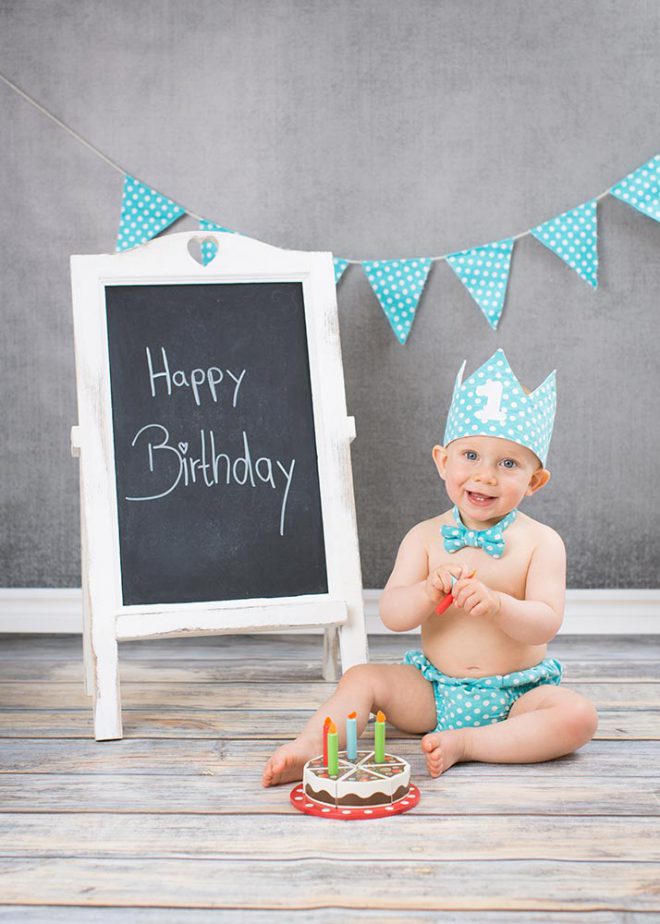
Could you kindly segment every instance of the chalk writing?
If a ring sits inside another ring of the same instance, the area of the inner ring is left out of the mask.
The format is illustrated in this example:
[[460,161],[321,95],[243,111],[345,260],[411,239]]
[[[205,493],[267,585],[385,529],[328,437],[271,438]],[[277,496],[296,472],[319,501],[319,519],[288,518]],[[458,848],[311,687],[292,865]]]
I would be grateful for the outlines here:
[[202,394],[200,387],[207,389],[210,396],[214,402],[218,403],[218,388],[223,382],[226,374],[235,384],[232,397],[232,406],[237,407],[238,393],[246,372],[244,368],[238,377],[230,370],[223,370],[217,366],[199,367],[188,371],[177,369],[171,372],[166,350],[162,345],[160,349],[162,366],[161,371],[156,371],[150,348],[146,346],[146,352],[149,381],[152,398],[156,398],[157,394],[156,385],[164,385],[168,396],[172,396],[173,388],[190,388],[196,404],[201,406]]
[[211,488],[222,484],[256,487],[260,485],[269,485],[274,490],[281,492],[279,535],[284,535],[284,525],[287,502],[296,460],[283,461],[263,456],[253,462],[247,432],[242,431],[243,452],[238,454],[233,460],[227,452],[216,452],[216,436],[213,430],[199,430],[199,449],[195,455],[188,455],[189,442],[171,442],[169,430],[161,424],[151,423],[140,428],[133,438],[131,445],[134,449],[138,443],[146,448],[146,459],[149,471],[156,476],[158,486],[155,493],[143,496],[127,496],[126,501],[153,501],[167,496],[179,486],[186,487],[198,484]]

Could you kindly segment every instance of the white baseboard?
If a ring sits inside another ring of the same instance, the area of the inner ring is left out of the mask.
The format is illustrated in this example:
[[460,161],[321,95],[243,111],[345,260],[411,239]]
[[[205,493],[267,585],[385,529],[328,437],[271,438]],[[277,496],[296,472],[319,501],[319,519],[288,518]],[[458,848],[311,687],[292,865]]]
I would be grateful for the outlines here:
[[[617,635],[660,634],[660,589],[572,589],[567,591],[566,613],[560,634],[610,634]],[[80,588],[65,589],[33,588],[0,588],[0,633],[82,633],[82,594]],[[378,614],[378,600],[383,590],[365,590],[364,594],[367,634],[390,634],[380,621]]]

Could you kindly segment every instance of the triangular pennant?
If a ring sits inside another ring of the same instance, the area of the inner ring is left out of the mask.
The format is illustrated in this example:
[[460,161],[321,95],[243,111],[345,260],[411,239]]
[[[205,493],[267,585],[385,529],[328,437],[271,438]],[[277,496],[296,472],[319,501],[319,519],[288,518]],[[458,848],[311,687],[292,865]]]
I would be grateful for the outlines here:
[[514,239],[510,238],[468,250],[448,255],[446,260],[479,306],[492,328],[496,329],[503,310],[508,281]]
[[186,212],[184,208],[127,174],[124,181],[123,198],[116,247],[116,251],[124,251],[152,239]]
[[432,263],[430,258],[372,261],[361,261],[366,275],[399,342],[405,344],[415,316],[416,309]]
[[562,214],[532,229],[531,233],[543,244],[561,258],[589,284],[593,287],[597,287],[598,256],[597,249],[597,203],[594,199]]
[[610,193],[656,221],[660,221],[660,154],[655,156],[645,164],[634,171],[610,189]]
[[[210,240],[204,240],[201,245],[201,250],[202,262],[204,266],[208,265],[214,259],[217,254],[218,248],[216,244]],[[205,219],[199,219],[200,230],[207,231],[214,231],[232,233],[236,233],[230,229],[224,227]]]
[[342,258],[334,257],[333,260],[334,264],[335,284],[339,284],[338,283],[347,267],[349,265],[349,261]]

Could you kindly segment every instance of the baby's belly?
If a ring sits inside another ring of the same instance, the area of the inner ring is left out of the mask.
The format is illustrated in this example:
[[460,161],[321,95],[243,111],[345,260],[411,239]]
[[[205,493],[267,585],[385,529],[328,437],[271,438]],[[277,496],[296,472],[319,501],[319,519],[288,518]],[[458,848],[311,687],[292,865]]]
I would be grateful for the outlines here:
[[442,672],[452,677],[483,677],[523,670],[538,664],[546,655],[547,645],[532,646],[519,643],[504,634],[485,619],[459,614],[430,620],[422,628],[422,645],[425,656]]

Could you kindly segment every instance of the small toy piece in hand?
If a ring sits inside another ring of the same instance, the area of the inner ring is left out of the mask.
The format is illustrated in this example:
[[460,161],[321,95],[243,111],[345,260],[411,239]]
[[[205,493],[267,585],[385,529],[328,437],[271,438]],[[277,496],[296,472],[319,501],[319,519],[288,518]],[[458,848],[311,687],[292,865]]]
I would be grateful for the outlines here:
[[[436,614],[441,615],[447,610],[454,600],[452,593],[450,592],[438,603],[435,610]],[[468,579],[472,578],[478,573],[474,570],[465,577]],[[452,576],[452,587],[456,583],[456,579]]]

